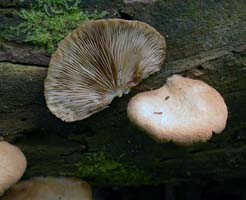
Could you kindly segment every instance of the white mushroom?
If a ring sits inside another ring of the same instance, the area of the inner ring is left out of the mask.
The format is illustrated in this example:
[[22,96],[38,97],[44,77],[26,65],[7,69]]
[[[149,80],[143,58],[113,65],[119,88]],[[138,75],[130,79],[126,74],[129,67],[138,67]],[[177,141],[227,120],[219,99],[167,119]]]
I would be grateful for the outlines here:
[[158,142],[167,142],[171,141],[180,145],[189,145],[196,142],[202,142],[211,138],[213,133],[220,133],[225,128],[228,114],[226,105],[221,95],[213,88],[201,81],[175,75],[167,79],[167,83],[162,87],[156,90],[141,93],[133,97],[129,103],[127,110],[129,119]]
[[6,142],[2,141],[1,143],[0,141],[0,196],[11,186],[17,182],[22,176],[25,172],[27,163],[24,155],[20,150],[20,149]]
[[110,104],[114,97],[120,96],[129,92],[130,88],[138,84],[142,79],[146,78],[151,74],[160,70],[161,66],[164,61],[166,46],[164,38],[153,27],[141,22],[116,19],[111,19],[107,20],[96,20],[85,23],[70,34],[60,43],[58,49],[52,56],[50,63],[47,77],[45,81],[45,94],[47,105],[51,112],[64,121],[70,122],[84,119],[105,108]]
[[84,181],[78,179],[70,178],[62,178],[42,177],[36,177],[38,178],[33,178],[27,181],[21,182],[11,188],[0,200],[92,200],[92,194],[90,185]]

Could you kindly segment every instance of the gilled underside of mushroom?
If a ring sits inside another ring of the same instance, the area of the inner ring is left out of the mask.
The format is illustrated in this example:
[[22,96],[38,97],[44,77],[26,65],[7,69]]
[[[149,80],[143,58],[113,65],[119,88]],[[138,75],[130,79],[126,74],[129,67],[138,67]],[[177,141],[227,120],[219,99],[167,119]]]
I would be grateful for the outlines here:
[[115,19],[103,20],[92,21],[84,24],[78,28],[65,38],[59,45],[51,60],[47,77],[45,81],[45,95],[48,107],[55,115],[65,121],[72,121],[81,120],[106,107],[111,102],[113,98],[129,92],[130,88],[138,84],[142,79],[146,78],[151,74],[159,70],[164,60],[166,47],[164,38],[152,27],[144,23],[136,21],[130,21]]

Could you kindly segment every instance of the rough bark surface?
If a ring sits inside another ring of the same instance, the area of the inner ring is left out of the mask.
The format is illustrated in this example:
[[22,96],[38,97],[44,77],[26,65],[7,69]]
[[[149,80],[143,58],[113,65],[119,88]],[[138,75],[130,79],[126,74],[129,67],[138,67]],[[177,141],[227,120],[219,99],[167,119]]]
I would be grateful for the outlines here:
[[[28,167],[25,177],[55,175],[64,175],[81,177],[97,185],[104,186],[153,185],[170,182],[177,183],[185,181],[240,179],[246,178],[246,139],[245,135],[246,127],[246,65],[245,22],[244,1],[223,1],[224,3],[213,2],[197,4],[192,1],[187,5],[178,1],[161,1],[149,4],[148,9],[140,3],[125,4],[119,0],[106,6],[104,1],[88,1],[87,7],[93,8],[97,5],[113,13],[113,8],[130,16],[134,13],[134,18],[145,21],[153,25],[165,35],[169,36],[167,40],[169,49],[168,60],[160,71],[133,89],[129,95],[115,99],[108,108],[83,121],[72,123],[64,123],[51,114],[45,104],[43,92],[43,82],[47,72],[47,64],[50,57],[44,52],[31,46],[0,41],[0,104],[0,133],[3,139],[18,145],[26,154],[28,161]],[[225,99],[229,110],[229,117],[227,126],[223,133],[215,136],[208,142],[187,147],[180,147],[170,143],[166,144],[158,144],[131,125],[127,118],[126,111],[127,104],[131,97],[135,94],[162,86],[168,76],[178,73],[190,77],[201,79],[217,89]],[[7,8],[11,12],[16,9],[17,3],[10,1],[8,6],[0,1],[0,5],[5,12],[0,13],[1,27],[14,21],[10,15],[6,16]],[[194,16],[199,17],[194,22]],[[173,17],[169,17],[172,13]]]

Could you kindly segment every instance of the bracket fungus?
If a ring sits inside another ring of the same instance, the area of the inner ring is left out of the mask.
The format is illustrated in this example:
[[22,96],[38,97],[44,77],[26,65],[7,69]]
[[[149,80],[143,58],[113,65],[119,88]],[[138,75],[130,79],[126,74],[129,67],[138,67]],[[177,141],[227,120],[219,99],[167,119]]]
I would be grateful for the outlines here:
[[38,178],[33,178],[29,180],[21,182],[12,187],[1,199],[4,200],[92,200],[92,193],[90,185],[84,181],[78,179],[70,178],[63,178],[41,177],[36,177]]
[[228,114],[227,107],[221,95],[213,88],[202,81],[182,77],[178,75],[171,76],[173,77],[168,78],[166,84],[162,87],[158,89],[141,93],[133,97],[129,102],[127,110],[129,119],[158,142],[167,142],[171,141],[179,145],[189,145],[198,142],[202,142],[211,138],[213,133],[220,133],[225,128]]
[[47,105],[51,112],[64,121],[70,122],[84,119],[101,110],[107,107],[116,96],[120,97],[129,92],[130,88],[138,84],[142,79],[146,78],[153,73],[159,71],[164,61],[166,46],[164,37],[151,26],[139,21],[130,21],[118,19],[110,19],[106,20],[96,20],[85,23],[71,33],[60,43],[58,48],[52,56],[45,84],[45,94]]
[[1,143],[0,141],[0,195],[2,195],[8,188],[14,184],[21,178],[24,173],[25,172],[27,163],[24,155],[20,150],[20,149],[6,142],[2,141]]

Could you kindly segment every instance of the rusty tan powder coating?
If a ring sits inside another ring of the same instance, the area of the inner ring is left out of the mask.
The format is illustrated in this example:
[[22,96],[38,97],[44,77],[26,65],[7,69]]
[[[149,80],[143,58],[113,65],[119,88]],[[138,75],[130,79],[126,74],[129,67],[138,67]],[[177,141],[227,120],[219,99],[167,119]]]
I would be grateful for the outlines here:
[[137,21],[129,21],[117,19],[112,19],[108,20],[99,20],[87,22],[68,35],[59,45],[58,49],[53,55],[50,63],[47,77],[45,81],[45,94],[47,105],[51,112],[64,121],[70,122],[84,119],[108,106],[115,96],[121,96],[128,93],[130,88],[138,84],[139,82],[153,73],[159,71],[164,61],[166,49],[166,44],[164,38],[152,27],[144,23]]

